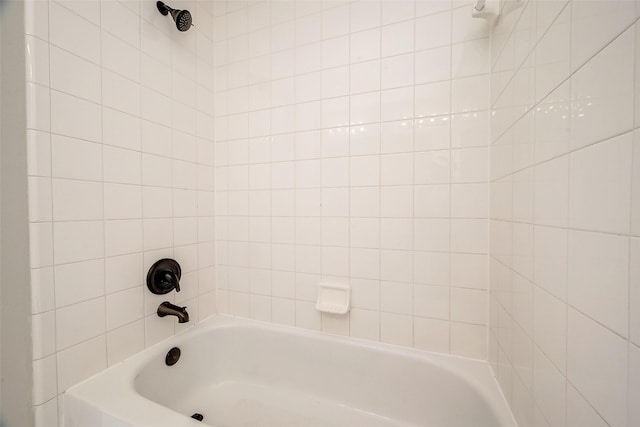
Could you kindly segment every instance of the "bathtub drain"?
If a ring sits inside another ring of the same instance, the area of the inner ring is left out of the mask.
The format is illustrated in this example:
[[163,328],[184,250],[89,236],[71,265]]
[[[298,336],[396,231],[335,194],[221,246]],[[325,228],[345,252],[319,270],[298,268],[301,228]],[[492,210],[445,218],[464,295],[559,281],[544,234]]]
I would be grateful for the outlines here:
[[195,413],[190,417],[198,421],[203,421],[204,417],[202,414],[198,413]]
[[173,347],[166,355],[165,360],[166,365],[168,366],[172,366],[176,364],[180,358],[181,354],[181,350],[177,347]]

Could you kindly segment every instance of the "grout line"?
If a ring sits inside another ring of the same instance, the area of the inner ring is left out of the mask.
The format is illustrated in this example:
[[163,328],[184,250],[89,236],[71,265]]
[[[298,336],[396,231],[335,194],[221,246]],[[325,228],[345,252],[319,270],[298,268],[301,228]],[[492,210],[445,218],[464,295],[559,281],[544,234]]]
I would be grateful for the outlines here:
[[[592,147],[601,143],[606,143],[616,138],[629,134],[633,134],[636,129],[633,127],[608,136],[607,136],[602,139],[592,142],[573,149],[569,148],[570,150],[536,162],[534,156],[534,161],[528,166],[524,166],[518,169],[515,169],[507,174],[495,178],[488,183],[495,183],[519,173],[535,167],[564,157],[568,157],[573,154]],[[535,149],[535,143],[534,145],[534,151]]]
[[[565,0],[566,4],[562,8],[556,15],[552,21],[545,29],[542,35],[537,36],[537,32],[538,28],[537,23],[537,15],[536,18],[536,22],[533,29],[536,31],[534,44],[529,48],[529,52],[526,57],[522,60],[520,64],[514,64],[513,73],[504,87],[496,97],[496,101],[503,95],[507,87],[513,80],[515,76],[520,70],[526,62],[530,59],[532,55],[535,55],[536,49],[542,40],[547,34],[549,30],[556,22],[567,7],[570,7],[571,3],[569,0]],[[505,40],[509,41],[509,39],[513,37],[520,20],[524,14],[525,9],[524,8],[516,21],[510,34]],[[499,58],[504,53],[504,49],[508,43],[504,44],[503,49],[499,54]],[[493,73],[495,67],[490,67],[490,73]],[[528,0],[532,2],[536,0]],[[556,89],[554,88],[550,93]],[[513,49],[515,50],[515,44]]]
[[[632,247],[633,238],[631,237],[633,230],[634,206],[634,190],[638,183],[634,181],[634,158],[640,154],[637,152],[638,144],[636,144],[638,131],[634,130],[631,134],[631,181],[629,199],[629,204],[628,243],[628,262],[629,260],[627,275],[628,286],[627,293],[627,337],[625,338],[627,342],[627,356],[626,360],[627,368],[627,375],[630,376],[628,371],[631,364],[631,353],[632,349],[633,319],[634,310],[632,305],[633,255]],[[637,52],[639,52],[638,40],[639,28],[638,24],[635,24],[633,41],[634,45],[634,71],[633,92],[634,96],[633,113],[634,128],[636,119],[640,112],[638,109],[638,61]],[[627,386],[627,400],[629,401],[631,386]],[[636,10],[638,7],[638,3],[636,3]],[[640,21],[636,20],[636,23]]]
[[[294,231],[294,238],[292,243],[293,251],[293,270],[292,274],[294,295],[292,299],[293,303],[293,311],[294,315],[293,322],[293,326],[298,326],[298,313],[295,293],[296,293],[298,269],[298,245],[299,230],[297,222],[298,216],[298,187],[297,164],[296,148],[297,132],[297,121],[298,115],[295,106],[296,90],[294,81],[293,94],[293,99],[294,103],[285,108],[293,108],[293,129],[290,131],[293,141],[292,151],[293,150],[291,163],[293,167],[293,180],[292,189],[294,205],[293,227]],[[297,24],[303,16],[298,16],[298,2],[293,2],[294,16],[293,22],[294,30],[293,38],[294,40],[293,46],[294,64],[294,77],[295,75],[295,51],[298,39],[297,34]],[[322,327],[323,322],[321,317],[320,331]]]
[[[633,172],[634,160],[636,157],[640,157],[640,152],[638,152],[638,148],[640,147],[638,133],[636,118],[640,116],[640,110],[638,107],[638,93],[640,83],[637,77],[634,77],[634,84],[634,105],[633,109],[634,113],[634,123],[632,133],[632,139],[631,143],[632,147],[632,156],[631,154],[632,170],[631,197],[630,204],[632,215],[633,213],[633,201],[634,190],[640,183],[636,181],[633,181]],[[640,33],[640,16],[635,22],[634,52],[635,56],[634,65],[634,76],[637,76],[640,70],[639,63],[640,59],[637,54],[640,50],[640,40],[638,36]],[[633,216],[631,216],[629,223],[629,234],[633,236]],[[640,6],[637,2],[636,6],[637,10]]]
[[[271,181],[273,178],[273,174],[271,158],[272,125],[271,114],[269,112],[269,132],[268,136],[269,146],[269,157],[268,161],[269,165],[269,216],[268,214],[269,222],[269,266],[270,270],[269,275],[269,298],[271,307],[271,321],[273,321],[273,242],[273,190],[271,186]],[[268,6],[268,12],[269,26],[271,26],[271,3],[266,3]],[[271,106],[271,84],[268,88],[269,94],[269,106]],[[269,37],[269,52],[271,52],[271,37]],[[266,59],[268,59],[270,65],[270,54],[265,54]],[[269,67],[269,81],[271,81],[271,67]],[[295,323],[295,303],[294,305],[294,325]]]
[[[525,112],[520,115],[493,141],[491,145],[506,134],[509,131],[526,115],[540,105],[556,90],[568,81],[572,80],[573,76],[587,66],[592,60],[613,43],[640,20],[638,17],[634,22],[630,24],[617,34],[601,48],[591,56],[586,59],[580,66],[573,71],[571,63],[569,74],[553,87],[543,96],[541,96],[539,100],[534,99],[533,103]],[[522,66],[513,72],[512,76],[502,92],[496,97],[496,101],[494,103],[494,108],[506,90],[508,85],[512,82],[514,77],[520,70]],[[535,46],[531,53],[535,53]],[[535,95],[534,98],[538,98]],[[523,64],[527,61],[525,60]]]
[[[53,292],[53,307],[51,311],[53,311],[53,330],[55,341],[53,351],[56,364],[54,373],[56,386],[55,395],[56,401],[60,388],[58,370],[58,361],[59,363],[57,344],[57,324],[56,305],[57,295],[56,297],[55,258],[54,246],[55,238],[55,229],[53,219],[53,214],[54,210],[53,201],[53,147],[51,129],[52,114],[51,101],[51,41],[51,29],[48,25],[48,40],[46,40],[48,47],[48,74],[49,86],[48,90],[49,128],[48,132],[49,138],[49,155],[50,169],[49,174],[51,199],[50,203],[51,213],[51,233],[52,245],[51,249],[52,253],[51,269]],[[47,22],[49,22],[51,13],[50,8],[50,3],[47,6]],[[63,414],[58,414],[58,408],[56,407],[57,418],[56,424]],[[31,387],[35,386],[35,380],[33,377]],[[30,321],[33,322],[33,314]]]
[[[487,362],[491,367],[491,330],[492,326],[491,321],[492,290],[491,281],[491,247],[492,225],[491,202],[492,189],[491,180],[492,161],[491,156],[491,101],[493,84],[493,80],[491,77],[493,72],[492,61],[494,57],[494,45],[493,43],[495,26],[489,29],[488,42],[488,62],[487,66],[488,84],[487,109],[488,113],[486,118],[487,134],[486,146],[487,148],[487,166],[486,193],[487,207],[486,211],[487,231],[487,251],[485,264],[486,268],[485,278],[486,282],[486,316],[486,334],[485,338],[486,346],[486,358]],[[494,377],[498,374],[491,369]]]
[[[325,274],[324,275],[325,260],[322,253],[322,250],[324,246],[322,240],[323,223],[322,219],[324,218],[323,211],[323,190],[322,181],[323,175],[322,160],[320,160],[320,185],[321,187],[319,191],[320,217],[320,269],[319,276],[321,281],[324,280]],[[322,71],[320,73],[320,93],[322,94],[323,85],[322,84],[322,73],[324,72],[323,63],[324,58],[323,55],[322,42],[324,41],[323,20],[324,11],[323,4],[325,2],[320,2],[320,10],[319,14],[320,24],[320,43],[321,47],[320,52],[320,62]],[[320,312],[321,325],[320,330],[325,331],[325,313]],[[294,86],[294,104],[296,108],[299,104],[297,101],[297,92]],[[297,278],[298,274],[296,269],[295,279],[297,291]],[[297,69],[294,70],[294,81],[297,76]],[[296,124],[296,140],[298,139],[297,122]],[[297,307],[297,292],[296,293],[296,309]],[[296,154],[296,164],[299,162]],[[296,221],[299,218],[296,211]],[[322,150],[320,150],[320,157],[322,157]],[[300,247],[299,246],[296,240],[296,247]],[[296,44],[296,49],[300,47]],[[350,93],[348,89],[346,93]],[[297,142],[294,146],[297,147]]]
[[[144,225],[145,217],[144,194],[145,187],[144,184],[144,155],[140,154],[140,196],[142,200],[140,200],[140,222],[142,226],[141,234],[142,238],[142,244],[140,260],[140,271],[144,273],[145,264],[144,259],[145,247],[144,249],[145,236]],[[142,109],[143,101],[142,88],[144,87],[142,75],[143,64],[142,43],[142,28],[141,21],[143,20],[140,12],[137,17],[138,23],[139,23],[138,34],[140,38],[140,50],[138,75],[141,89],[139,92],[140,112],[139,126],[140,134],[140,149],[142,153],[143,128]],[[147,349],[147,325],[145,319],[145,301],[147,296],[144,292],[145,285],[143,283],[143,292],[141,312],[142,314],[142,347]],[[106,269],[106,260],[105,262],[105,271]],[[106,279],[105,281],[105,289],[106,287]]]
[[[351,204],[351,198],[352,194],[351,189],[351,169],[350,158],[347,156],[347,191],[347,237],[346,235],[347,243],[346,255],[347,257],[347,283],[351,292],[351,226],[351,217],[352,213]],[[348,9],[349,20],[348,25],[348,32],[349,42],[347,52],[349,63],[348,65],[349,69],[349,92],[347,96],[351,99],[352,86],[351,82],[352,68],[351,59],[352,53],[350,39],[352,32],[352,8],[350,3]],[[349,313],[349,330],[348,335],[353,337],[352,318],[352,311],[353,307],[351,307]],[[350,128],[349,126],[347,134],[347,149],[350,154],[351,135]]]
[[[49,126],[49,131],[47,132],[49,136],[49,179],[51,199],[50,202],[51,220],[47,222],[51,223],[52,242],[55,242],[54,234],[55,236],[53,214],[54,210],[53,199],[53,147],[51,135],[51,126]],[[56,331],[56,317],[55,315],[56,307],[55,266],[56,266],[54,249],[52,243],[52,265],[47,267],[51,268],[53,283],[52,282],[53,290],[53,298],[54,296],[52,312],[54,310],[54,331]],[[46,40],[48,47],[48,68],[49,70],[48,75],[49,85],[48,89],[50,95],[51,75],[51,45],[50,41],[51,37],[51,32],[49,27],[48,32],[48,40]],[[48,110],[49,108],[49,123],[51,124],[52,115],[51,112],[51,97],[49,94]],[[47,7],[47,20],[49,20],[50,11],[50,7]],[[57,368],[56,370],[56,378],[57,376]],[[56,385],[57,383],[57,377],[56,379]]]
[[[570,304],[568,301],[564,301],[550,292],[545,288],[528,279],[520,273],[515,270],[496,257],[492,257],[495,261],[500,264],[514,274],[524,279],[530,283],[536,288],[544,292],[550,296],[564,303],[569,308],[580,314],[592,322],[596,324],[600,327],[604,329],[609,333],[626,342],[630,342],[627,338],[599,321],[583,311],[579,308]],[[523,330],[524,328],[516,322]],[[512,320],[515,322],[515,319]]]
[[[382,191],[382,172],[381,168],[382,158],[381,154],[382,140],[381,134],[378,143],[377,154],[376,154],[379,172],[377,189],[378,199],[378,245],[377,250],[378,270],[377,274],[378,296],[379,330],[379,341],[384,343],[382,334],[383,328],[382,295],[382,222],[381,218],[382,206],[381,189]],[[383,70],[382,65],[382,30],[381,30],[383,7],[381,0],[378,5],[379,13],[379,20],[378,24],[375,28],[379,29],[379,47],[378,56],[379,80],[378,85],[380,96],[380,119],[382,119],[382,74]]]
[[[567,401],[569,377],[568,379],[569,331],[569,292],[570,282],[569,272],[570,268],[569,264],[570,256],[570,232],[566,231],[566,250],[565,257],[567,267],[565,273],[565,281],[566,285],[564,306],[565,310],[565,317],[564,328],[565,332],[564,353],[564,361],[565,371],[560,374],[566,378],[564,384],[564,393],[565,401]],[[569,94],[573,93],[573,87],[574,83],[573,76],[576,71],[571,71],[574,65],[571,53],[574,49],[573,30],[574,3],[571,0],[556,17],[554,24],[568,8],[569,20],[569,65],[570,75],[562,84],[555,86],[559,89],[566,81],[569,87]],[[567,197],[566,201],[567,217],[566,225],[569,226],[571,215],[571,154],[567,154]],[[570,94],[569,110],[569,124],[570,128],[569,145],[570,152],[576,152],[571,150],[571,123],[573,116],[573,97]],[[536,168],[533,168],[533,208],[532,223],[535,218],[535,192],[536,188],[535,175]],[[533,160],[535,160],[537,141],[534,124],[534,135]],[[564,404],[564,410],[565,422],[568,416],[568,405]],[[545,95],[537,105],[539,105],[546,96],[550,96],[556,89],[555,87],[549,94]],[[538,88],[536,81],[534,79],[534,95]],[[532,243],[535,243],[535,228],[532,237]],[[535,312],[535,308],[532,308],[532,317]],[[549,359],[554,366],[556,364]],[[535,50],[533,54],[538,54]],[[532,324],[536,319],[532,319]],[[534,253],[532,250],[532,259]],[[535,397],[533,400],[535,405]],[[533,340],[535,346],[536,342]]]
[[[415,151],[416,153],[415,132],[416,117],[415,110],[415,98],[414,100],[414,111],[410,121],[412,133],[412,147],[411,158],[412,162],[411,191],[411,207],[412,211],[411,226],[411,284],[411,305],[410,309],[411,317],[411,347],[416,349],[415,306],[415,267],[416,259],[415,242],[416,238],[415,233],[416,226],[415,225],[415,199],[416,177],[416,164]],[[416,77],[416,56],[417,34],[417,3],[413,2],[413,48],[412,52],[413,78],[414,97],[415,97]]]
[[[447,317],[448,327],[448,353],[451,354],[452,340],[452,305],[451,268],[452,228],[452,186],[453,176],[451,156],[452,152],[452,121],[453,113],[448,121],[448,131],[449,141],[448,146],[449,158],[449,162],[448,166],[449,170],[447,187],[448,189],[448,216],[447,220],[448,226],[448,243],[449,251],[448,258],[449,262],[448,269],[448,313]],[[449,68],[450,72],[449,79],[449,97],[450,113],[453,111],[453,77],[454,73],[453,54],[452,43],[449,46]],[[450,11],[450,44],[453,40],[453,27],[454,23],[453,14],[453,10]]]

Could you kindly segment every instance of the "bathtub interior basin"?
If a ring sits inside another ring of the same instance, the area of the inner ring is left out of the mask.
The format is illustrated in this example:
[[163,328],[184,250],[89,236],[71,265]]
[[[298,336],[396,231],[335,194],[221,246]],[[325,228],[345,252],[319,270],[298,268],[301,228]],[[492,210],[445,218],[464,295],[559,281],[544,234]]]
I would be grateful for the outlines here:
[[[217,316],[181,335],[159,344],[68,390],[64,397],[65,427],[201,426],[216,427],[357,427],[515,427],[515,423],[486,362],[453,357],[223,316]],[[174,366],[167,366],[164,355],[173,347],[180,347],[180,358]],[[190,417],[200,413],[202,422]]]

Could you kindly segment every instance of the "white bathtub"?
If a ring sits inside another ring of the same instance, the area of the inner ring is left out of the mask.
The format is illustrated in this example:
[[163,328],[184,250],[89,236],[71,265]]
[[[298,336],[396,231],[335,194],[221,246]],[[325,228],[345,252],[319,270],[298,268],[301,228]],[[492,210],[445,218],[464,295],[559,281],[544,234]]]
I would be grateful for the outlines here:
[[[216,316],[187,332],[157,345],[68,390],[64,395],[64,427],[193,427],[198,426],[229,427],[313,427],[317,426],[374,427],[512,427],[516,425],[491,373],[487,363],[357,340],[223,316]],[[181,348],[181,359],[173,366],[165,366],[165,354],[174,346]],[[201,423],[190,417],[196,412],[205,416]]]

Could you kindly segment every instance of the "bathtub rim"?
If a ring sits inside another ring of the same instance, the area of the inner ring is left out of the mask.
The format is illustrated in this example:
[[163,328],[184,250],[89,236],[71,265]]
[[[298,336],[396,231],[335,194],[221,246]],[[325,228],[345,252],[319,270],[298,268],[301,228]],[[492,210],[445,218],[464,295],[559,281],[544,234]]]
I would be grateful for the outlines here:
[[193,427],[202,424],[146,397],[137,391],[135,381],[140,371],[153,359],[163,357],[170,348],[191,340],[214,329],[247,328],[272,331],[310,338],[324,342],[356,347],[369,351],[383,352],[390,355],[422,361],[429,363],[462,380],[475,390],[492,411],[500,422],[500,427],[515,427],[517,424],[488,361],[412,348],[347,336],[339,335],[287,325],[278,324],[223,314],[214,314],[195,325],[185,329],[143,350],[72,386],[63,393],[63,427],[76,427],[75,423],[67,426],[67,406],[89,407],[121,422],[133,423],[125,425],[145,427],[159,427],[163,426],[182,427]]

